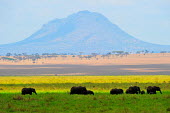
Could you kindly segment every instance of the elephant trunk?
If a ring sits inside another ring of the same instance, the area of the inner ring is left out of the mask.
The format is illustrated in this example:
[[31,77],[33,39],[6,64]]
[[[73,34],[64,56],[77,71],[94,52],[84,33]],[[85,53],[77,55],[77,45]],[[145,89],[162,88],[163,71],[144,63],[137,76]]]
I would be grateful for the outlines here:
[[37,95],[36,90],[34,93]]
[[160,92],[162,95],[161,89]]

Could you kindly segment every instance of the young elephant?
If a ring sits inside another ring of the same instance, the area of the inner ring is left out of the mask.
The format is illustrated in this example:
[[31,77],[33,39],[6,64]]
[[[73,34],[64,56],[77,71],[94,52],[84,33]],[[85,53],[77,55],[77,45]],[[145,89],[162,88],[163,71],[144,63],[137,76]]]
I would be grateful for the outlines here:
[[94,95],[94,92],[90,90],[87,90],[87,95],[90,94],[90,95]]
[[144,92],[142,89],[141,94],[145,94],[145,90]]
[[23,95],[28,94],[32,95],[32,92],[36,94],[37,96],[37,94],[34,88],[24,88],[21,90],[22,94]]

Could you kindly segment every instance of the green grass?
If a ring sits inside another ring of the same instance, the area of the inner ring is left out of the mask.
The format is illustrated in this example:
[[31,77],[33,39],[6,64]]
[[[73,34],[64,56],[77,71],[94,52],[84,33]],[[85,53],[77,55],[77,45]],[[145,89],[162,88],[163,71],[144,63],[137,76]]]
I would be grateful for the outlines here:
[[[83,83],[79,84],[71,83],[55,83],[51,84],[0,84],[0,113],[6,113],[10,112],[21,113],[19,112],[30,113],[34,112],[43,113],[84,113],[122,113],[165,113],[170,112],[170,83]],[[161,87],[163,94],[160,94],[158,91],[156,95],[143,94],[145,95],[138,94],[130,95],[131,94],[113,95],[109,94],[110,89],[115,87],[124,89],[126,89],[131,85],[137,85],[141,87],[141,89],[146,91],[145,87],[150,85],[153,86],[155,85]],[[86,88],[94,91],[95,95],[69,95],[70,88],[73,86],[80,86],[86,86]],[[38,95],[32,94],[34,95],[21,95],[21,89],[24,87],[32,87],[36,89]]]
[[34,112],[45,113],[64,113],[62,112],[71,113],[82,113],[80,112],[89,113],[103,113],[101,112],[110,113],[137,113],[135,112],[142,113],[166,113],[168,112],[170,108],[170,103],[169,105],[170,99],[170,92],[167,92],[163,94],[149,95],[150,94],[141,95],[132,95],[128,94],[116,95],[111,95],[108,93],[97,93],[93,96],[94,95],[70,95],[66,93],[40,93],[37,95],[26,95],[24,96],[17,93],[15,94],[0,94],[0,113],[13,112],[19,113],[21,112],[30,113]]
[[[0,113],[8,113],[12,112],[17,113],[35,113],[33,112],[40,113],[166,113],[170,112],[170,76],[119,76],[67,76],[60,77],[52,76],[34,76],[20,77],[22,76],[12,77],[7,76],[3,77],[0,77]],[[159,86],[161,89],[163,94],[158,93],[153,95],[147,94],[142,95],[140,94],[132,94],[112,95],[108,94],[112,88],[120,88],[125,91],[130,85],[134,86],[135,85],[139,87],[146,92],[146,86]],[[95,95],[71,95],[69,94],[71,86],[84,86],[88,89],[94,91]],[[21,89],[24,87],[31,87],[36,89],[38,95],[32,94],[34,95],[21,95]]]

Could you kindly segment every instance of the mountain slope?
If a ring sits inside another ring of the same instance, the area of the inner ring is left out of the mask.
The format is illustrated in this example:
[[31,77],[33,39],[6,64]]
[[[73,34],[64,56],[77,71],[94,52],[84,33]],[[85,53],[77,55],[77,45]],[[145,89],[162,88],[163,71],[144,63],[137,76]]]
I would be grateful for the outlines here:
[[144,42],[133,37],[128,34],[120,29],[117,25],[111,23],[107,18],[102,15],[98,13],[86,11],[81,11],[79,12],[71,15],[66,18],[60,19],[56,19],[42,26],[42,28],[29,37],[24,40],[15,43],[3,45],[0,46],[3,54],[3,52],[22,53],[24,52],[29,53],[42,53],[46,52],[65,53],[76,53],[80,52],[80,51],[85,53],[88,54],[95,52],[100,53],[105,53],[110,52],[116,50],[133,51],[144,50],[155,51],[170,50],[170,46],[160,45]]

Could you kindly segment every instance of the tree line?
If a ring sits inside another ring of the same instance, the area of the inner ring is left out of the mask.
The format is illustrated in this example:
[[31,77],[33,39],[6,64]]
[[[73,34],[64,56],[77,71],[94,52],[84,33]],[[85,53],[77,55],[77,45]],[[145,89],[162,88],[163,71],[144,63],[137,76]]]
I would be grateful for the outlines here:
[[[154,53],[154,51],[143,50],[141,51],[132,52],[120,51],[114,51],[108,52],[105,54],[96,53],[92,53],[88,55],[87,56],[84,52],[72,53],[46,53],[38,54],[40,53],[31,54],[23,53],[19,54],[15,53],[6,53],[6,55],[1,57],[0,56],[0,60],[8,60],[13,61],[18,60],[16,61],[27,60],[32,60],[33,63],[37,62],[35,61],[42,58],[53,58],[62,57],[63,59],[67,57],[69,55],[70,55],[74,58],[75,57],[79,57],[81,59],[86,59],[90,60],[92,58],[96,58],[98,61],[97,55],[102,55],[100,56],[104,59],[105,58],[110,58],[111,56],[120,57],[128,56],[130,54],[142,54],[144,55],[150,53]],[[158,53],[170,53],[170,51],[161,51]],[[12,59],[11,57],[12,55]]]

